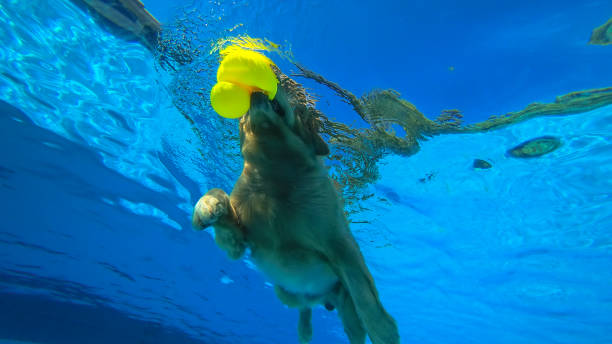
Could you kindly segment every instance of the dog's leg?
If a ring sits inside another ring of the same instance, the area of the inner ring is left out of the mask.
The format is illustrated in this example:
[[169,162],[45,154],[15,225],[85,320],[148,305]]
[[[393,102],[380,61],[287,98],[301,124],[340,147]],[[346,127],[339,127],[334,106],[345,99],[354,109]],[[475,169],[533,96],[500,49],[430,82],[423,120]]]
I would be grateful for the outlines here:
[[312,316],[312,312],[311,308],[304,308],[300,310],[299,316],[298,329],[298,334],[300,343],[309,343],[312,338],[312,325],[311,320]]
[[304,297],[287,291],[283,288],[275,284],[275,292],[279,300],[284,304],[291,308],[300,308],[298,327],[298,336],[301,343],[310,343],[312,336],[312,328],[311,319],[312,315],[311,308],[307,306],[309,303]]
[[195,207],[192,220],[193,227],[197,230],[202,230],[213,224],[215,232],[215,241],[218,246],[225,251],[231,259],[239,259],[244,253],[246,246],[244,235],[238,224],[238,220],[235,211],[231,205],[229,197],[223,190],[215,188],[208,191],[205,195],[200,198]]
[[346,288],[354,304],[357,315],[361,320],[373,344],[399,344],[399,334],[397,326],[394,320],[386,311],[379,300],[378,293],[375,287],[373,279],[367,268],[366,264],[357,244],[352,237],[343,237],[327,244],[332,245],[326,250],[332,267],[336,272],[341,280],[344,288]]
[[362,323],[357,314],[351,297],[344,287],[341,284],[332,297],[332,303],[336,308],[339,316],[343,324],[345,332],[349,338],[350,344],[365,344],[366,331],[364,328]]

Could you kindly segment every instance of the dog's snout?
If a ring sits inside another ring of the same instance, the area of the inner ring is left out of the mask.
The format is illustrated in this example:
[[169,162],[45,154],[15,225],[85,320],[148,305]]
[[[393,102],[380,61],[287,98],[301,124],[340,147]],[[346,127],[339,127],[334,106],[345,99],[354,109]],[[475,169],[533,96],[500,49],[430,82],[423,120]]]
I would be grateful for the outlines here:
[[261,92],[253,92],[250,99],[251,103],[251,109],[260,105],[268,102],[268,96]]
[[251,120],[251,124],[256,125],[269,126],[270,124],[279,125],[285,124],[293,125],[293,118],[289,116],[286,109],[277,98],[270,100],[266,94],[261,92],[252,92],[250,100],[250,107],[249,112]]

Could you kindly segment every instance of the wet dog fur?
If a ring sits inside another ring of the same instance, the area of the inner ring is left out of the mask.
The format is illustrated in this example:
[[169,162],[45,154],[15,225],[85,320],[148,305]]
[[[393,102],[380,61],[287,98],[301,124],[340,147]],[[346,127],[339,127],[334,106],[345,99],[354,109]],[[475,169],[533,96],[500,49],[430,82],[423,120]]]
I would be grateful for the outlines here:
[[213,225],[216,244],[233,259],[239,259],[249,247],[254,262],[274,285],[277,296],[286,306],[299,309],[298,335],[301,343],[309,343],[312,337],[311,308],[322,304],[329,310],[336,308],[351,344],[363,344],[368,334],[373,344],[399,344],[399,335],[395,321],[382,306],[373,280],[358,246],[350,231],[343,210],[343,204],[333,185],[323,161],[330,149],[317,132],[303,117],[300,105],[291,106],[283,90],[280,86],[277,95],[272,102],[262,93],[252,93],[250,110],[240,121],[241,153],[244,159],[244,168],[230,196],[220,189],[211,189],[196,204],[193,216],[194,229],[202,229]]

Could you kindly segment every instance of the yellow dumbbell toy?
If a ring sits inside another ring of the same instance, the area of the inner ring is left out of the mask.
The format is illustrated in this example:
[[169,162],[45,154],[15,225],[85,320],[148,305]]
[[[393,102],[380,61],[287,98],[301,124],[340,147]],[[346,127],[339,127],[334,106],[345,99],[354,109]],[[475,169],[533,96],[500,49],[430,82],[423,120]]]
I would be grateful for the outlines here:
[[217,73],[217,83],[211,90],[211,103],[213,108],[220,116],[228,118],[238,118],[244,115],[249,110],[251,93],[257,91],[267,94],[270,100],[274,99],[276,94],[278,81],[271,67],[274,63],[268,58],[262,54],[255,51],[248,50],[233,46],[221,50],[222,60]]

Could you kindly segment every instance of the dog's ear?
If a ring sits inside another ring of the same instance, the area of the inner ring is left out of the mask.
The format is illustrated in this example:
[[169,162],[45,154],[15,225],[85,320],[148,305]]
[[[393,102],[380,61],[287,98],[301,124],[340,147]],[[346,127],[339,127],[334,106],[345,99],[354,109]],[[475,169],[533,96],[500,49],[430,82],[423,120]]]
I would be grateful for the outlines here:
[[315,154],[321,156],[325,156],[329,155],[330,151],[328,145],[318,133],[315,133],[314,136],[315,136],[314,141]]
[[297,132],[304,142],[314,149],[314,153],[319,156],[327,156],[330,152],[329,147],[317,131],[315,123],[312,118],[308,118],[306,113],[308,110],[303,104],[299,104],[294,107],[294,113],[296,117],[296,126]]
[[320,156],[327,156],[330,152],[329,148],[327,144],[319,134],[315,130],[299,124],[298,129],[299,133],[305,143],[309,144],[314,150],[315,155]]

